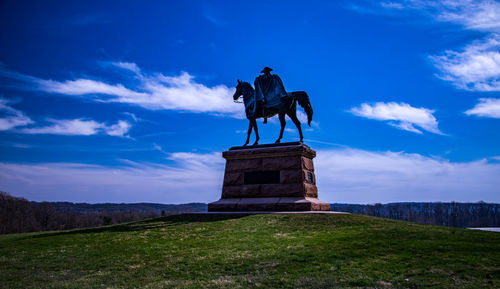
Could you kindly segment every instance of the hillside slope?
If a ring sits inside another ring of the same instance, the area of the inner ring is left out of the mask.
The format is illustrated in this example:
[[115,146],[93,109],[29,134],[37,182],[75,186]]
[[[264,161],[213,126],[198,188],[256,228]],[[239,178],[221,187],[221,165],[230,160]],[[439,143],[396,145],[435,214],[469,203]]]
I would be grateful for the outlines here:
[[355,287],[387,287],[500,288],[500,233],[423,225],[358,215],[300,215],[180,215],[157,219],[92,229],[8,235],[0,236],[0,288],[123,288],[206,287],[220,288],[257,287],[293,288]]

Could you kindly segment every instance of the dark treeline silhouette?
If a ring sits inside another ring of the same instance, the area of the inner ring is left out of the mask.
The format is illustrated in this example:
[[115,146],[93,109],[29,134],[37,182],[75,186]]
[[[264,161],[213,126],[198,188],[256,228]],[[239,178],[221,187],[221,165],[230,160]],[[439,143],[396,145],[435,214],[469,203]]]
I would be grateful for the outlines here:
[[331,204],[331,210],[336,211],[341,211],[359,214],[402,220],[424,224],[460,227],[500,227],[500,204],[480,202],[476,203],[455,203],[457,202],[445,203],[438,202],[436,203],[394,203],[369,205],[351,204]]
[[138,204],[93,204],[62,202],[31,202],[23,198],[14,197],[4,192],[0,192],[0,234],[31,232],[54,230],[62,230],[100,226],[140,220],[184,212],[206,211],[206,204],[197,204],[169,205],[142,203]]
[[[14,197],[4,192],[0,192],[0,234],[72,229],[79,228],[94,227],[133,221],[186,212],[207,212],[207,204],[201,203],[194,203],[175,205],[170,205],[150,203],[122,204],[107,203],[95,204],[63,202],[31,202],[23,198]],[[402,220],[426,224],[460,227],[500,227],[500,204],[480,202],[476,203],[396,203],[365,205],[355,204],[343,204],[337,203],[331,204],[331,210]]]
[[190,203],[174,205],[175,204],[142,203],[102,203],[94,204],[65,202],[50,202],[60,211],[75,213],[98,213],[108,211],[120,211],[124,212],[131,211],[139,211],[148,212],[152,211],[160,214],[163,211],[171,213],[190,212],[194,212],[207,211],[207,204],[201,203]]

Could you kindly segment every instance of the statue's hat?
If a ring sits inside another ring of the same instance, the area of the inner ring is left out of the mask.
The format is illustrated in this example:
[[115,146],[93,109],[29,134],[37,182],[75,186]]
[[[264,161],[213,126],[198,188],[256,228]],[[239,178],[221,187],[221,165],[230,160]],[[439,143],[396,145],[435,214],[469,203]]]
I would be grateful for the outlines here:
[[269,72],[273,70],[273,69],[266,66],[261,72],[262,73]]

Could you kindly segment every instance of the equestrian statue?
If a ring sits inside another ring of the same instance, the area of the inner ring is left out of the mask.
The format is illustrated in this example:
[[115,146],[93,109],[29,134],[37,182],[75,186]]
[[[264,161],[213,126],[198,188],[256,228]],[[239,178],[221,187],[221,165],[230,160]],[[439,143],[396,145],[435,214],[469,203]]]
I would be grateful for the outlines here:
[[267,123],[267,118],[278,115],[281,126],[280,134],[275,143],[280,143],[286,124],[285,115],[288,115],[296,126],[300,136],[300,142],[304,141],[301,128],[301,124],[297,117],[297,101],[304,110],[307,116],[308,125],[310,126],[312,120],[313,110],[307,93],[303,91],[290,92],[286,92],[282,82],[278,75],[269,73],[273,70],[267,66],[260,72],[264,74],[257,77],[254,82],[255,90],[250,83],[239,80],[233,98],[236,103],[242,95],[246,116],[249,121],[249,125],[247,133],[247,138],[244,146],[248,145],[252,130],[255,130],[256,139],[253,145],[257,145],[260,138],[259,135],[256,119],[260,118],[264,118],[264,123]]

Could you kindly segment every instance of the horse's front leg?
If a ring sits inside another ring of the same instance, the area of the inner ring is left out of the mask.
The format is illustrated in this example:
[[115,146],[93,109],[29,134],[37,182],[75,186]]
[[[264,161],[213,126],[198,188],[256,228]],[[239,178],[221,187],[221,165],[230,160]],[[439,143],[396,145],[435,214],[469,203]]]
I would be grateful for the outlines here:
[[286,125],[285,114],[279,114],[279,118],[281,126],[280,134],[278,139],[277,139],[275,143],[280,143],[281,139],[282,139],[285,126]]
[[247,132],[247,138],[245,144],[242,146],[244,146],[248,145],[252,130],[252,126],[253,128],[251,120],[249,118],[249,126]]
[[256,139],[253,145],[258,145],[258,142],[260,138],[259,135],[258,130],[257,123],[255,118],[254,118],[250,120],[251,122],[251,126],[252,124],[256,135]]

